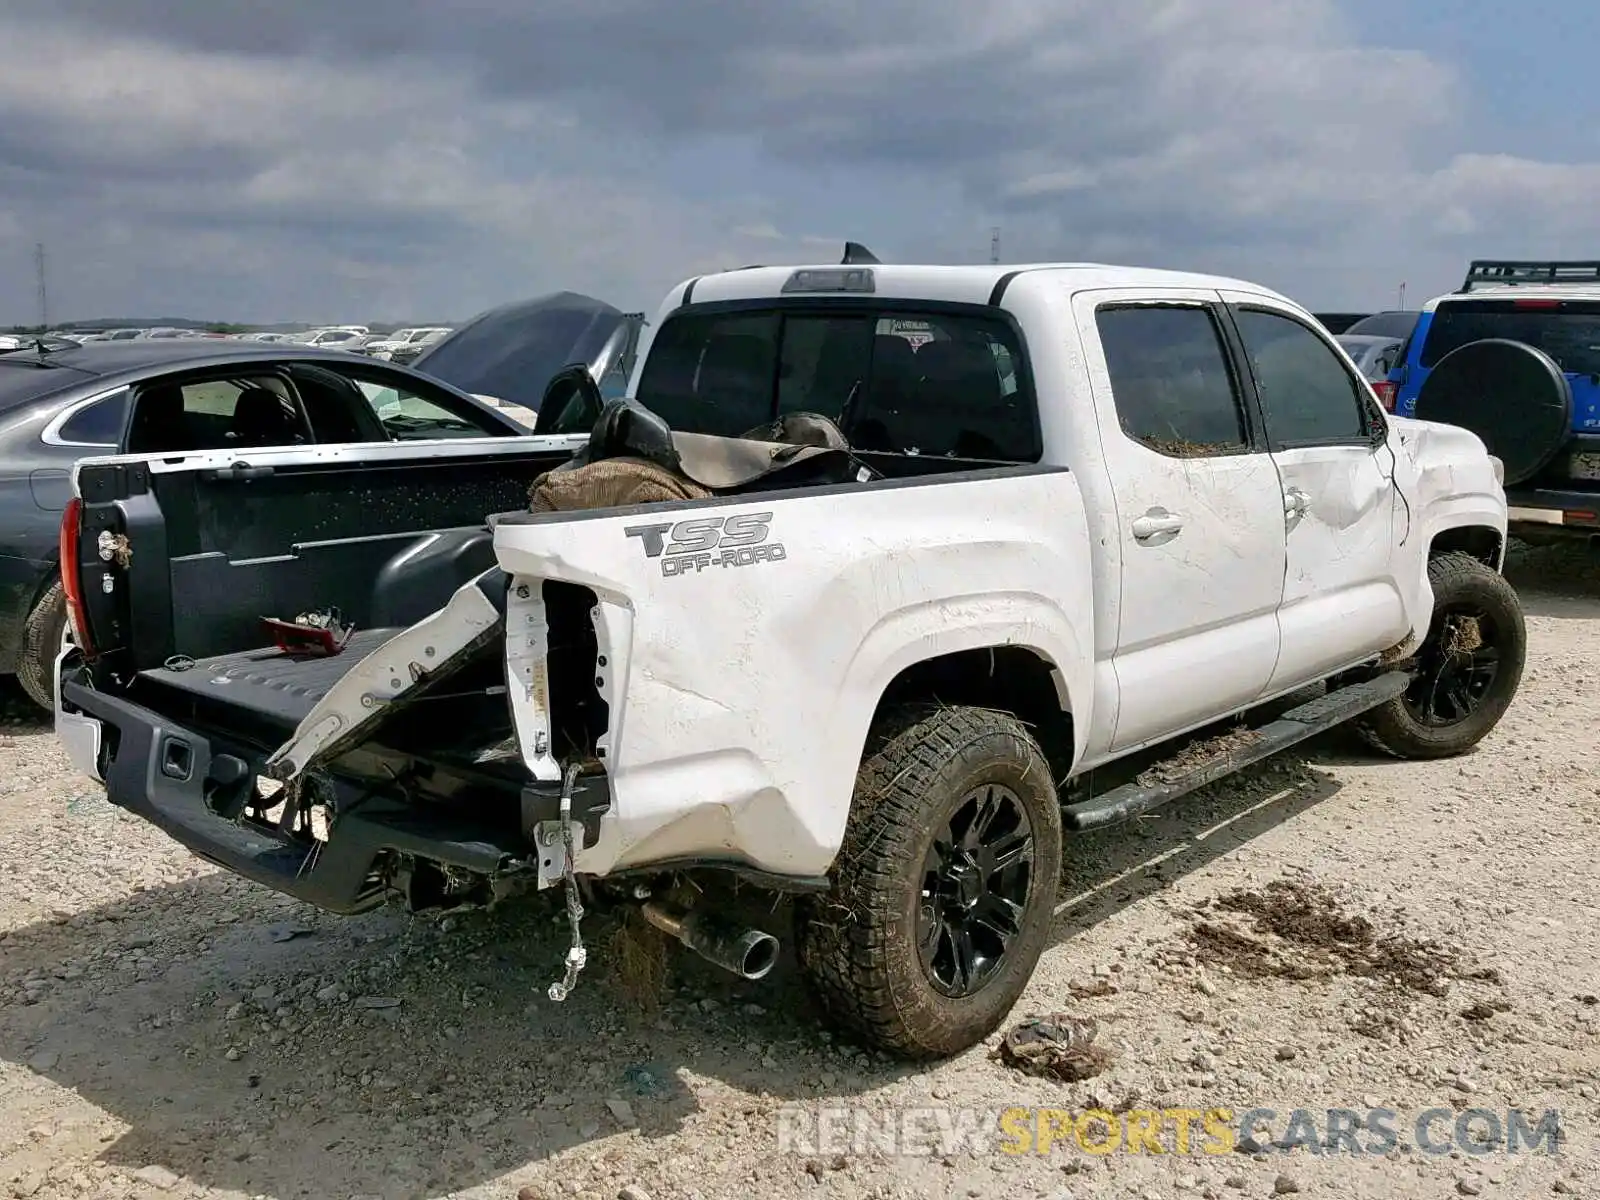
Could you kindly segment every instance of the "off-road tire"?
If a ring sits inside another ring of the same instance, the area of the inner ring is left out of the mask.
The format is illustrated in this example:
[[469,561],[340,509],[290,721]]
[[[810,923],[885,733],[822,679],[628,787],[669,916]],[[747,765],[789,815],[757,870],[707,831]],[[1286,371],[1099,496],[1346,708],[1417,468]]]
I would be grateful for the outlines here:
[[[827,1014],[875,1048],[912,1061],[951,1056],[983,1040],[1007,1017],[1029,980],[1050,934],[1061,861],[1061,818],[1056,788],[1044,756],[1025,726],[1009,713],[970,707],[898,712],[876,730],[859,771],[844,841],[831,874],[832,892],[803,901],[797,914],[799,958]],[[972,995],[953,999],[934,988],[922,964],[915,938],[922,867],[934,836],[973,789],[987,783],[1003,784],[1016,795],[1031,824],[1034,854],[1019,930],[990,980]]]
[[1361,717],[1355,727],[1372,747],[1396,758],[1415,760],[1437,759],[1460,755],[1473,747],[1494,729],[1515,697],[1522,676],[1526,653],[1526,627],[1520,600],[1509,582],[1492,568],[1465,553],[1455,552],[1438,556],[1429,563],[1429,577],[1435,598],[1435,618],[1428,638],[1437,636],[1438,610],[1452,603],[1469,602],[1481,608],[1502,632],[1500,666],[1482,703],[1462,720],[1448,726],[1431,726],[1418,721],[1401,698],[1397,698]]
[[33,701],[47,711],[54,711],[54,667],[67,626],[67,611],[62,585],[58,580],[45,592],[29,615],[24,628],[23,644],[17,667],[18,682]]

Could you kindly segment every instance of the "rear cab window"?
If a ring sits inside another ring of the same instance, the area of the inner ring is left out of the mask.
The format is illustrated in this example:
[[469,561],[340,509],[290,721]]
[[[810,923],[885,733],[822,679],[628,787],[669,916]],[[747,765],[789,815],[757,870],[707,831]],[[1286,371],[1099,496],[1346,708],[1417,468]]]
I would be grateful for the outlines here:
[[676,430],[737,437],[788,413],[815,413],[836,421],[857,451],[1007,463],[1037,463],[1042,455],[1036,405],[1019,335],[1011,322],[994,311],[961,307],[932,311],[853,305],[762,307],[707,305],[705,311],[684,312],[666,320],[656,335],[639,380],[636,397]]

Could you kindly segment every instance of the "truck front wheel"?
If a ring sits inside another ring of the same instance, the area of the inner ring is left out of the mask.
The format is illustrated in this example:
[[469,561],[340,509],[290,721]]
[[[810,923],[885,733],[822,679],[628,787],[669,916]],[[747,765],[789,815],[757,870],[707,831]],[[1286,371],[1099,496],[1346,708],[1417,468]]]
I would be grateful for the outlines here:
[[1469,555],[1457,552],[1437,556],[1428,567],[1435,601],[1429,634],[1414,656],[1415,679],[1405,693],[1362,718],[1358,725],[1365,739],[1377,749],[1402,759],[1435,759],[1461,754],[1481,741],[1498,724],[1518,690],[1526,657],[1526,630],[1523,612],[1515,590],[1499,573]]
[[799,915],[799,953],[828,1013],[877,1048],[912,1060],[950,1056],[980,1042],[1004,1020],[1025,988],[1050,933],[1061,858],[1060,808],[1050,769],[1029,731],[1010,713],[960,706],[919,714],[901,714],[858,772],[849,824],[835,866],[831,893],[807,901]]

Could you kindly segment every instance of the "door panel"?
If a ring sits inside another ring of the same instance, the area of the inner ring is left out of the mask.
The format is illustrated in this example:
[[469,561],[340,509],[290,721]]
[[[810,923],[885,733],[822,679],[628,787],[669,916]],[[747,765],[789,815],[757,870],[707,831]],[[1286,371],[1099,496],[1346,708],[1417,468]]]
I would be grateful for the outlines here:
[[1110,749],[1121,753],[1247,706],[1261,696],[1273,673],[1279,650],[1278,618],[1285,572],[1285,533],[1277,468],[1253,438],[1224,344],[1217,293],[1173,290],[1154,303],[1145,289],[1137,293],[1097,292],[1077,295],[1074,307],[1095,394],[1104,457],[1116,502],[1105,535],[1119,538],[1122,562],[1114,664],[1122,700]]
[[1279,618],[1283,646],[1268,691],[1279,692],[1317,680],[1396,644],[1411,628],[1397,571],[1396,539],[1400,533],[1392,454],[1378,439],[1385,429],[1369,386],[1351,370],[1323,333],[1292,311],[1249,295],[1228,293],[1233,317],[1249,364],[1266,435],[1281,481],[1287,555],[1283,602]]
[[1280,620],[1282,648],[1269,690],[1279,691],[1314,681],[1398,643],[1410,628],[1403,595],[1394,571],[1394,544],[1397,533],[1395,492],[1389,481],[1389,452],[1352,447],[1286,449],[1275,455],[1286,496],[1287,568]]

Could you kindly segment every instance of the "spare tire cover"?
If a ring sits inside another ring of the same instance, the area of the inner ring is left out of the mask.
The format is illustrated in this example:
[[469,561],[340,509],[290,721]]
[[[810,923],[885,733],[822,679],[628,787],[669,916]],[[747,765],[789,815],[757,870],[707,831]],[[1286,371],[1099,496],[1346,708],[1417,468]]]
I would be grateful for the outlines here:
[[1504,464],[1505,486],[1513,486],[1528,481],[1551,462],[1571,436],[1572,399],[1570,385],[1558,364],[1541,350],[1527,344],[1503,339],[1486,339],[1464,345],[1446,355],[1434,367],[1419,391],[1414,410],[1416,419],[1456,425],[1474,432]]

